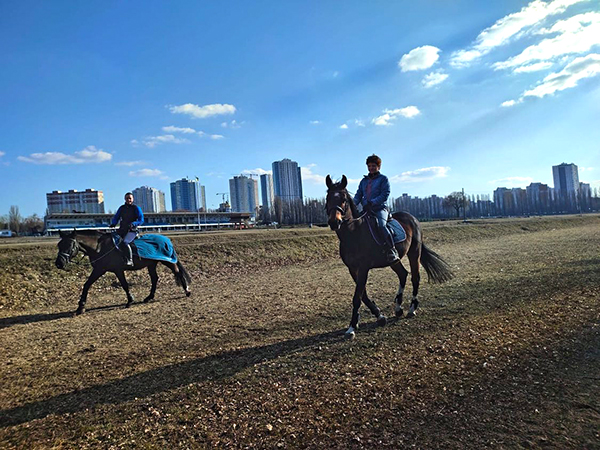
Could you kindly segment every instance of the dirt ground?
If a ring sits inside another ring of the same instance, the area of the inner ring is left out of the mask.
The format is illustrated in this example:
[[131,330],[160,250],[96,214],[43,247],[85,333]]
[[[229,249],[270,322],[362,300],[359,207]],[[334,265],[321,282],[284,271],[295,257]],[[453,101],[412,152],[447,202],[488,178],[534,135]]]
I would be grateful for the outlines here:
[[[161,270],[156,301],[124,309],[125,295],[110,274],[90,291],[87,314],[71,317],[89,265],[74,266],[70,272],[58,272],[53,266],[56,241],[0,243],[0,380],[0,448],[517,448],[600,449],[600,220],[599,216],[424,224],[425,242],[450,263],[457,277],[444,285],[428,284],[423,270],[419,309],[415,319],[392,319],[397,278],[389,268],[372,271],[368,291],[391,321],[379,328],[363,306],[361,326],[353,342],[342,338],[350,319],[353,284],[337,253],[337,239],[329,229],[255,231],[174,237],[175,247],[194,280],[192,297],[186,298],[166,269]],[[131,274],[134,297],[143,299],[150,287],[146,274]]]

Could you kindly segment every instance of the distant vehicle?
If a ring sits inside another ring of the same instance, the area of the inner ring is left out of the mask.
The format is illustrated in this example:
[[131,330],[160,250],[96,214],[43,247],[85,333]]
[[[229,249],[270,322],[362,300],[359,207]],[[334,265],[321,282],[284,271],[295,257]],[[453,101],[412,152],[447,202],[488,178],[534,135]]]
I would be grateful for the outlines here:
[[13,235],[12,231],[10,230],[0,230],[0,237],[12,237]]

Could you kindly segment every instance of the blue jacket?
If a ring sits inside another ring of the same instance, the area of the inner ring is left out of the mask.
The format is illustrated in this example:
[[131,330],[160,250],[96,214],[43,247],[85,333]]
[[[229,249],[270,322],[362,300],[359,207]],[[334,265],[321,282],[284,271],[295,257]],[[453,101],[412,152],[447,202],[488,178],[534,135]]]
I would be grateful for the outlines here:
[[379,173],[373,177],[366,175],[364,177],[361,181],[354,199],[355,204],[360,204],[364,207],[369,200],[372,203],[374,212],[385,208],[388,209],[386,202],[390,194],[390,184],[388,178],[384,175]]
[[111,222],[112,225],[116,225],[121,219],[120,229],[128,230],[131,224],[136,227],[143,224],[144,220],[143,213],[140,207],[134,204],[130,205],[125,204],[120,206],[113,218]]

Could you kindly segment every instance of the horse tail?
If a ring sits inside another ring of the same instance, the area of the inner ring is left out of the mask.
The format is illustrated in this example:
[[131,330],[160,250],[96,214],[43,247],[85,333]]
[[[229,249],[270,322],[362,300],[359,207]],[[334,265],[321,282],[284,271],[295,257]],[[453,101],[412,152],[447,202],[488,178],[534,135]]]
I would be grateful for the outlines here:
[[[191,284],[192,279],[188,272],[179,260],[177,264],[178,269],[182,277],[186,280],[188,284]],[[176,280],[177,284],[181,286],[181,282],[179,277],[176,277]]]
[[441,258],[437,253],[430,249],[423,243],[421,245],[421,256],[420,260],[428,275],[428,281],[435,283],[442,283],[451,280],[454,276],[448,263]]

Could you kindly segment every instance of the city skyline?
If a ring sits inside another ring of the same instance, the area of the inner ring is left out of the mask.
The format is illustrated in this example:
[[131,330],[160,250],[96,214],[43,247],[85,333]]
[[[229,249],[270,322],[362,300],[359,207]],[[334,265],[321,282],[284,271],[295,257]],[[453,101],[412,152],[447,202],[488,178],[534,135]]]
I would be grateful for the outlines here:
[[490,194],[497,186],[524,187],[535,181],[553,186],[553,175],[547,168],[567,160],[579,165],[579,180],[600,187],[600,133],[596,121],[600,97],[600,13],[597,1],[565,0],[492,2],[484,4],[473,0],[448,3],[420,2],[416,4],[347,2],[342,11],[337,2],[319,2],[200,4],[195,2],[157,3],[151,8],[139,1],[80,4],[76,9],[63,2],[42,3],[24,2],[0,5],[1,61],[0,88],[0,215],[16,204],[24,215],[43,214],[48,191],[92,188],[105,192],[105,210],[117,210],[125,192],[144,184],[169,193],[170,183],[189,175],[198,178],[206,190],[207,207],[215,210],[233,174],[267,174],[273,162],[288,158],[300,165],[304,197],[319,198],[325,195],[324,176],[348,177],[351,192],[366,172],[365,157],[376,152],[383,160],[382,172],[390,178],[392,195],[443,196],[463,188],[471,194]]

